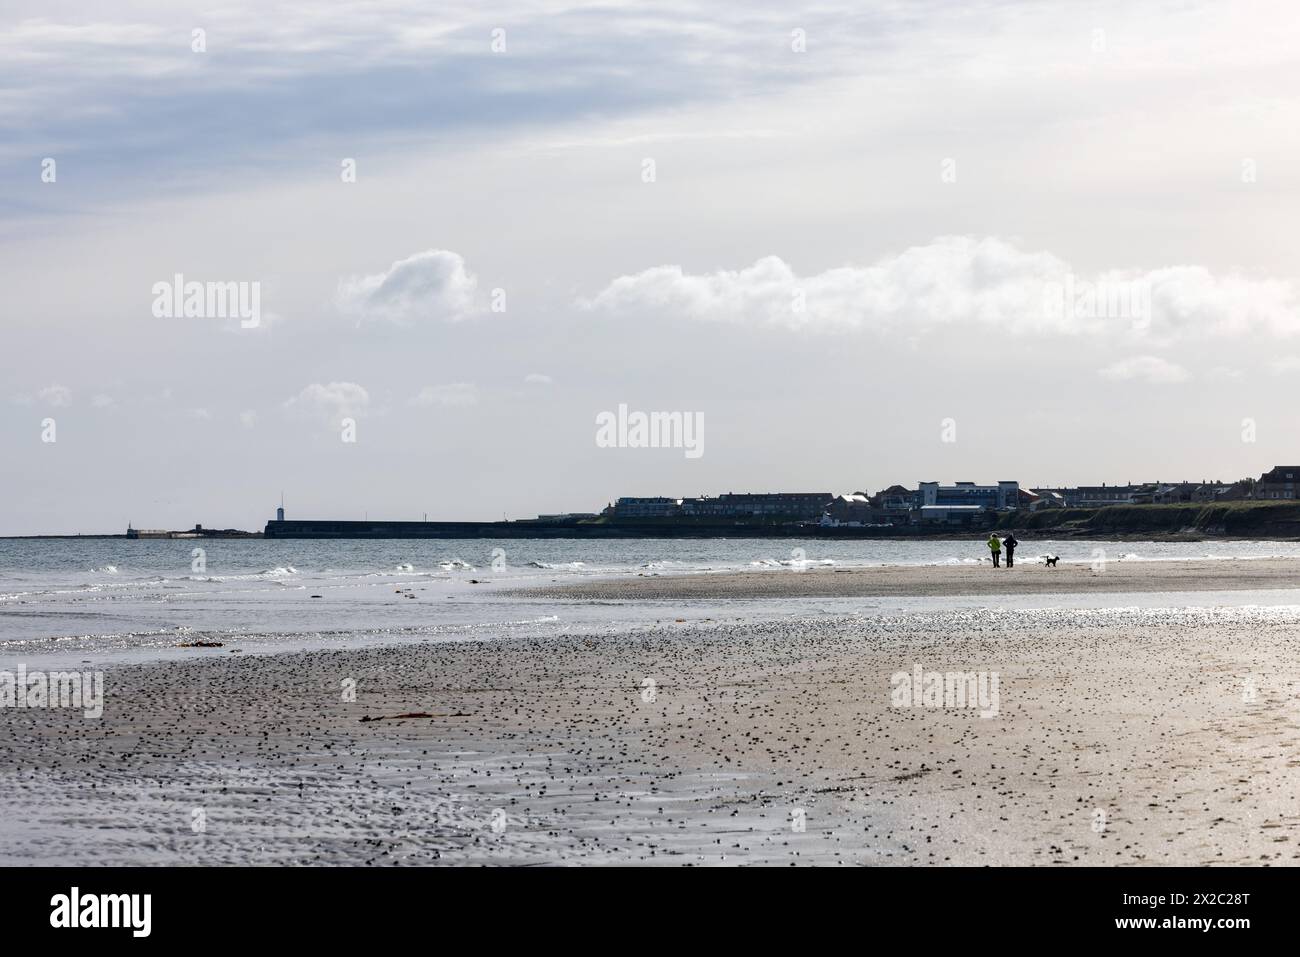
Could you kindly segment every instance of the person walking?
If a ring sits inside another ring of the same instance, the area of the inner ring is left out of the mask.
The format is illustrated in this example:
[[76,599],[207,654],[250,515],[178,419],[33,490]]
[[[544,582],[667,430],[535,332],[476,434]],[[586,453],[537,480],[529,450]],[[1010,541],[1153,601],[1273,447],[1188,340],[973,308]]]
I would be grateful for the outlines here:
[[995,567],[999,567],[1000,556],[1002,544],[996,533],[991,533],[987,542],[987,544],[991,552],[993,565]]
[[1014,551],[1018,544],[1018,542],[1013,533],[1009,533],[1007,537],[1004,539],[1003,544],[1006,550],[1006,567],[1009,568],[1013,567],[1014,559]]

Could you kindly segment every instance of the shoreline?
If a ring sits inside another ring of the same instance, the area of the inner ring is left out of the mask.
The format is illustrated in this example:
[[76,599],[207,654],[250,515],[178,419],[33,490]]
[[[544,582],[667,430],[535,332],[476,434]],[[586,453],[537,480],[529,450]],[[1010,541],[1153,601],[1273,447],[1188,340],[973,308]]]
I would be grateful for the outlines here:
[[[851,527],[823,527],[814,525],[783,529],[779,527],[746,530],[742,533],[699,532],[691,535],[688,529],[645,531],[622,535],[602,534],[521,534],[515,524],[530,524],[523,519],[504,523],[511,527],[508,534],[436,535],[265,535],[264,531],[226,530],[195,532],[191,530],[168,531],[165,535],[130,535],[124,532],[82,533],[47,533],[0,535],[0,541],[103,539],[143,540],[171,540],[184,538],[241,539],[289,542],[320,541],[410,541],[487,540],[495,538],[517,541],[728,541],[809,539],[821,541],[870,542],[982,541],[979,532],[1016,533],[1034,536],[1038,539],[1083,543],[1091,541],[1181,543],[1271,542],[1300,543],[1300,535],[1251,534],[1219,534],[1194,529],[1174,531],[1115,531],[1100,529],[1013,527],[976,530],[977,534],[953,526],[909,533],[865,534]],[[493,524],[466,522],[465,526],[491,530]]]
[[647,575],[630,578],[605,578],[512,589],[504,593],[520,597],[600,601],[906,597],[1042,595],[1059,594],[1300,589],[1300,559],[1293,558],[1114,560],[1099,564],[1075,563],[1052,567],[1023,561],[1012,568],[993,568],[990,564],[934,565],[885,565],[866,567],[734,571]]

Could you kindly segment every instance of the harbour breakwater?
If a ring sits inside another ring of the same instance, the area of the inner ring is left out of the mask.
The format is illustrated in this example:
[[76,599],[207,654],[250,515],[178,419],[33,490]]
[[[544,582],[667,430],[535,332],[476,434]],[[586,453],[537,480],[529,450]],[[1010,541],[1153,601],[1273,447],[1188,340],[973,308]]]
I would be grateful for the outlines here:
[[[269,539],[340,538],[409,539],[588,539],[737,538],[810,537],[847,539],[912,535],[906,525],[895,528],[831,527],[808,523],[768,524],[736,524],[608,522],[589,523],[524,521],[478,522],[410,522],[274,520],[267,523],[262,537]],[[941,537],[946,529],[936,527],[933,532]]]

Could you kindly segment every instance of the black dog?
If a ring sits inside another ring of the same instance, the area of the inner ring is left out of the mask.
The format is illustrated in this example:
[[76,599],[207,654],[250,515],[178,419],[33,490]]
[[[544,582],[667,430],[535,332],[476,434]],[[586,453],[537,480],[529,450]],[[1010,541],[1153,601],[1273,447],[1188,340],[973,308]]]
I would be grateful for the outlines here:
[[1059,556],[1046,556],[1045,559],[1046,565],[1051,567],[1055,567],[1059,559]]

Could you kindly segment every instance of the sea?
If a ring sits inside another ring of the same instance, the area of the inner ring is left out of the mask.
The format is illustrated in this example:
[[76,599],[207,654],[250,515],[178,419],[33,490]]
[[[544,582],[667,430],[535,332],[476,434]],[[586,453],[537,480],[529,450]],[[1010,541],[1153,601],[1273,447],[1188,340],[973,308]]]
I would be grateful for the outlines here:
[[[833,541],[778,539],[485,540],[80,539],[0,539],[0,668],[53,662],[105,663],[193,657],[198,654],[260,653],[407,642],[489,640],[502,637],[633,630],[666,621],[850,612],[860,614],[964,607],[980,599],[815,599],[615,602],[518,597],[519,586],[644,575],[689,575],[802,568],[974,564],[988,561],[983,539]],[[1062,562],[1256,559],[1300,556],[1300,542],[1245,541],[1157,542],[1068,539],[1023,541],[1016,561],[1029,565],[1053,554]],[[1061,596],[1060,604],[1087,604],[1088,596]],[[1135,605],[1162,597],[1134,596]],[[1013,601],[1043,603],[1042,597],[1025,597]]]

